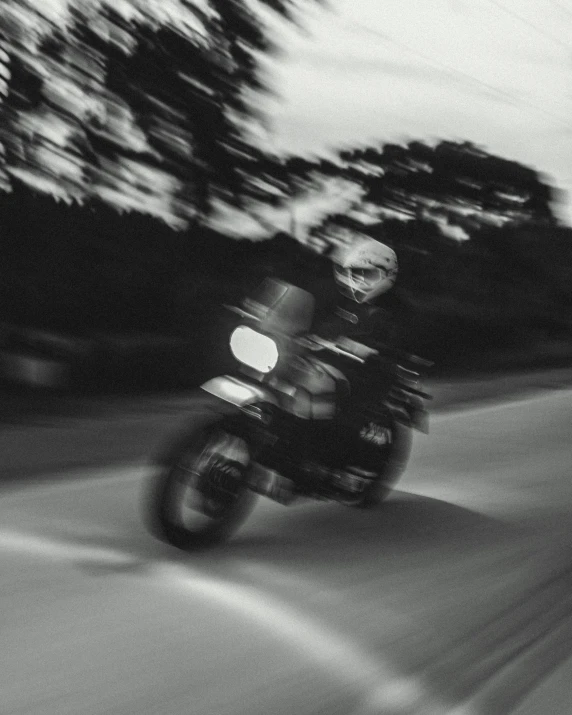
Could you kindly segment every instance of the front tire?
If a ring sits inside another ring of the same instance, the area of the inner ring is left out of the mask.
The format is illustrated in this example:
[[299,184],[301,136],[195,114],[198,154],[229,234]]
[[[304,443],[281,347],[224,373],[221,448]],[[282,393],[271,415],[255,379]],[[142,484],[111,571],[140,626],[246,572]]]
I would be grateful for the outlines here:
[[[154,462],[159,471],[152,477],[145,504],[146,518],[149,529],[158,538],[186,551],[215,545],[230,538],[249,515],[255,504],[257,496],[247,488],[246,477],[249,460],[247,444],[229,431],[224,419],[219,417],[209,424],[201,426],[180,440]],[[194,501],[190,509],[196,511],[193,521],[187,510],[189,497]]]

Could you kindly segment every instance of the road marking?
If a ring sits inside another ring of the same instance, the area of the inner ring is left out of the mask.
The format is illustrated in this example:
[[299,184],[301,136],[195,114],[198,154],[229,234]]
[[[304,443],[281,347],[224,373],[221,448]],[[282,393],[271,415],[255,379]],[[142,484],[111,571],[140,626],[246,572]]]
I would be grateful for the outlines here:
[[[331,674],[340,679],[349,687],[363,693],[359,709],[348,715],[377,715],[382,712],[417,715],[445,715],[453,712],[434,702],[418,679],[401,677],[395,673],[378,656],[370,654],[337,633],[261,590],[205,575],[197,571],[191,573],[188,567],[156,562],[156,567],[146,572],[146,578],[154,576],[161,586],[177,589],[233,612],[251,621],[304,655]],[[45,538],[34,534],[5,530],[0,532],[0,550],[26,554],[62,561],[89,560],[97,562],[131,565],[136,557],[118,549],[98,548]],[[464,710],[457,715],[469,715],[469,710]]]
[[338,603],[342,601],[343,595],[324,582],[302,578],[299,573],[282,568],[271,568],[267,564],[252,559],[236,558],[232,563],[240,575],[261,580],[277,589],[294,589],[298,595],[302,595],[314,603]]
[[75,544],[64,541],[60,541],[29,533],[3,530],[0,534],[0,552],[9,551],[43,557],[58,561],[71,561],[79,558],[85,561],[103,562],[117,564],[124,564],[128,565],[134,562],[135,556],[121,550],[102,547],[94,547]]
[[16,480],[0,486],[0,505],[8,500],[24,499],[63,489],[67,492],[78,491],[109,485],[141,481],[151,475],[153,468],[148,462],[139,462],[125,466],[112,465],[105,467],[89,467],[79,470],[62,471],[44,474],[38,477],[42,482],[27,478],[20,482]]
[[[290,645],[343,681],[351,688],[358,688],[364,694],[359,708],[349,715],[378,715],[382,712],[422,715],[448,715],[451,711],[431,698],[419,679],[399,677],[379,656],[369,653],[323,624],[258,589],[207,576],[198,572],[189,573],[188,569],[173,564],[160,566],[156,571],[161,581],[202,598],[209,603],[215,603],[251,621]],[[469,711],[465,710],[457,715],[469,715]]]

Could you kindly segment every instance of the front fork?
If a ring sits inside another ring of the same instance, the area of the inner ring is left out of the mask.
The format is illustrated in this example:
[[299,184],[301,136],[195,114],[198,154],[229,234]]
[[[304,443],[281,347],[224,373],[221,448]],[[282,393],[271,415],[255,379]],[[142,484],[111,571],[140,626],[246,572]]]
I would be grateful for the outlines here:
[[237,439],[248,452],[248,461],[247,478],[249,488],[256,493],[266,496],[282,504],[288,504],[295,498],[296,488],[294,481],[285,477],[278,471],[257,461],[267,449],[272,450],[278,440],[278,436],[272,433],[271,427],[274,409],[279,407],[278,399],[271,390],[245,379],[226,375],[208,381],[201,387],[204,391],[218,398],[231,408],[227,420],[229,432]]

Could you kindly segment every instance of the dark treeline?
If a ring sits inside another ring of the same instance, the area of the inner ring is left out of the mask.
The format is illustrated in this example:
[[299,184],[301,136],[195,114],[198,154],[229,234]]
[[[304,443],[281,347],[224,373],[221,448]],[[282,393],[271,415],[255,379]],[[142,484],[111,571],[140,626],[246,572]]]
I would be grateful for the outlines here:
[[482,228],[467,241],[459,242],[443,237],[434,226],[422,221],[404,224],[393,221],[387,232],[394,233],[395,246],[401,258],[400,289],[407,293],[415,307],[411,343],[448,367],[477,366],[482,358],[495,362],[495,355],[514,353],[515,364],[521,355],[524,364],[529,358],[547,356],[552,344],[572,345],[572,287],[570,280],[572,261],[572,230],[555,226]]
[[[268,241],[232,240],[204,227],[178,232],[154,218],[135,213],[121,214],[103,204],[66,204],[16,183],[12,193],[0,194],[0,223],[2,227],[1,294],[0,306],[2,321],[82,337],[104,334],[157,333],[196,341],[206,355],[217,349],[224,350],[227,323],[221,304],[235,302],[266,275],[276,275],[315,292],[320,300],[332,294],[331,262],[283,233]],[[473,364],[480,355],[509,350],[541,350],[546,341],[571,341],[572,289],[572,230],[552,224],[479,228],[466,242],[447,238],[432,221],[386,219],[379,229],[398,254],[401,268],[398,291],[412,308],[406,317],[408,346],[445,365]]]
[[35,192],[15,181],[11,193],[0,193],[1,260],[0,265],[1,285],[0,316],[5,322],[78,335],[149,332],[184,336],[192,326],[225,302],[236,300],[266,275],[276,273],[291,280],[303,280],[304,271],[308,272],[307,283],[318,265],[330,264],[292,239],[261,242],[234,240],[202,226],[184,231],[175,231],[162,221],[146,215],[133,212],[123,214],[101,202],[90,201],[82,205],[54,200],[51,196]]
[[[69,204],[35,192],[15,181],[12,193],[0,193],[0,322],[4,324],[2,349],[59,358],[75,364],[79,358],[72,344],[88,344],[87,363],[82,356],[78,367],[82,382],[97,380],[124,386],[136,381],[139,386],[191,384],[228,366],[228,333],[233,315],[224,309],[224,304],[236,303],[266,275],[274,274],[309,287],[319,274],[330,276],[330,262],[303,248],[295,239],[258,242],[231,239],[199,225],[188,231],[175,231],[160,220],[134,212],[121,214],[103,203]],[[121,355],[117,347],[123,338],[136,343],[151,333],[153,347]],[[69,348],[35,337],[41,332],[63,336],[71,343]]]

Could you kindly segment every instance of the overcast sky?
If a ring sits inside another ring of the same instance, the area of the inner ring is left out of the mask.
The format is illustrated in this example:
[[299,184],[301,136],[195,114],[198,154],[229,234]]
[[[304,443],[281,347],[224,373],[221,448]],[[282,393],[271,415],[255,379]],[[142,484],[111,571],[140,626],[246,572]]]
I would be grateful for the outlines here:
[[[370,140],[446,139],[468,139],[499,155],[522,162],[548,175],[557,186],[572,193],[572,0],[403,0],[329,0],[329,9],[315,9],[304,16],[305,33],[281,27],[278,34],[285,53],[270,66],[279,100],[268,104],[273,126],[273,147],[300,152],[322,152],[327,146],[360,144]],[[572,224],[572,199],[569,194],[563,218]]]

